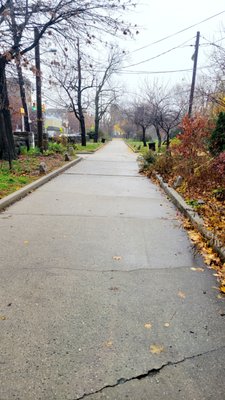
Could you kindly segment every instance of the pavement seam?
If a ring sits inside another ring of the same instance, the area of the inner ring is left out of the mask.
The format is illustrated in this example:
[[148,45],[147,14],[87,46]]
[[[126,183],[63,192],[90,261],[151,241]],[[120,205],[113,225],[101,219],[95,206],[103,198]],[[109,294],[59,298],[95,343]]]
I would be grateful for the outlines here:
[[[33,268],[21,268],[20,271],[28,271],[32,270],[39,271],[45,271],[47,272],[53,270],[75,271],[80,272],[107,273],[115,273],[113,272],[120,273],[126,273],[149,272],[157,271],[157,272],[161,271],[172,270],[192,270],[190,269],[194,267],[193,266],[189,266],[169,267],[164,267],[144,268],[145,267],[130,269],[132,270],[126,270],[112,269],[106,270],[90,269],[86,269],[84,265],[84,268],[77,268],[49,267],[46,269],[43,268],[41,269],[37,267]],[[6,270],[9,271],[8,267],[0,270],[2,271]],[[208,270],[206,266],[205,268],[206,272]],[[198,267],[197,263],[195,267]]]
[[97,176],[104,177],[108,177],[127,178],[143,178],[142,176],[138,175],[131,175],[119,174],[121,175],[114,174],[110,174],[86,173],[72,173],[66,172],[68,173],[64,173],[64,175],[73,176],[93,176],[93,177]]
[[221,346],[221,347],[197,354],[187,357],[185,357],[180,360],[174,362],[170,361],[169,361],[157,368],[153,368],[142,374],[129,378],[119,378],[116,383],[111,385],[107,385],[98,390],[94,392],[86,393],[80,397],[74,398],[74,400],[82,400],[94,395],[101,393],[106,389],[114,388],[123,384],[133,381],[137,380],[141,380],[152,376],[158,375],[161,371],[162,370],[167,367],[181,364],[187,361],[219,351],[224,350],[225,346]]
[[[147,221],[148,220],[163,220],[161,221],[168,220],[173,222],[177,222],[180,226],[181,224],[177,218],[154,217],[150,217],[142,216],[144,217],[138,216],[136,217],[123,215],[107,216],[108,215],[79,214],[73,215],[75,214],[55,214],[29,213],[19,213],[13,212],[12,211],[11,216],[18,216],[29,217],[33,216],[44,217],[61,217],[66,218],[64,217],[77,218],[96,218],[115,219],[119,219],[136,220],[143,219]],[[0,218],[1,219],[7,219],[11,217],[3,218],[5,217]]]

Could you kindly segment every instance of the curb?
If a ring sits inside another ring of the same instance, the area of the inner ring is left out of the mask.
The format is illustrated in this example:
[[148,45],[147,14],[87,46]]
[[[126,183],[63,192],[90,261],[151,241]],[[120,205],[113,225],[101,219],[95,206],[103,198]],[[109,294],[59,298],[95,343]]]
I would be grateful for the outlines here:
[[71,167],[75,165],[81,161],[83,159],[80,157],[70,162],[57,169],[37,180],[27,185],[15,192],[7,196],[0,200],[0,211],[6,208],[24,197],[28,194],[57,176]]
[[136,154],[140,152],[139,151],[134,149],[130,144],[125,141],[124,141],[127,146]]
[[107,142],[103,144],[96,149],[92,151],[82,151],[84,152],[80,151],[80,153],[78,150],[76,154],[78,154],[78,156],[86,155],[90,155],[95,153],[96,152],[100,150],[109,143]]
[[218,253],[222,260],[225,261],[225,248],[217,237],[210,231],[206,229],[204,225],[204,221],[197,213],[194,209],[187,204],[184,200],[176,191],[176,190],[170,187],[165,183],[160,175],[156,174],[155,175],[160,185],[178,209],[189,219],[192,224],[202,235],[209,243],[213,250]]

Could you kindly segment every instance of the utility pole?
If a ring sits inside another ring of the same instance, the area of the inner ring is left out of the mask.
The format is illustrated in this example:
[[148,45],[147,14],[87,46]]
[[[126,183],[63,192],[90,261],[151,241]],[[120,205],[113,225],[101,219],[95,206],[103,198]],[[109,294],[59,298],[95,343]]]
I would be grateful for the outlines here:
[[38,146],[41,152],[43,152],[43,126],[42,105],[42,99],[41,82],[41,78],[40,57],[39,35],[39,33],[38,28],[34,27],[34,38],[37,43],[35,47],[35,57],[36,77],[36,97],[37,117],[37,128],[38,142]]
[[189,118],[191,117],[193,104],[194,94],[195,89],[195,85],[197,69],[198,54],[199,48],[200,34],[199,30],[197,33],[195,46],[194,61],[193,69],[192,82],[190,95],[189,102],[189,109],[188,114]]

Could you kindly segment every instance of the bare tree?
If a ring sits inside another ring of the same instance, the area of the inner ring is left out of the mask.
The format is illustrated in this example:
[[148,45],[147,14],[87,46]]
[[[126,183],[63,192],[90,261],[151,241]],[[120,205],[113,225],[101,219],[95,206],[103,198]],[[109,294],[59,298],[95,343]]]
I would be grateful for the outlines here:
[[155,128],[158,139],[158,146],[160,149],[162,140],[161,134],[161,130],[165,133],[165,137],[167,148],[169,147],[170,141],[171,130],[178,126],[182,116],[185,112],[187,106],[186,97],[182,96],[182,91],[180,87],[174,87],[169,90],[164,86],[157,81],[156,81],[151,85],[145,83],[145,92],[149,107],[150,120],[151,124]]
[[99,126],[100,122],[110,106],[111,105],[116,102],[120,90],[116,90],[111,84],[111,79],[113,75],[121,64],[122,57],[122,53],[118,49],[117,47],[115,48],[112,47],[108,57],[107,63],[103,63],[107,65],[104,68],[104,72],[96,76],[96,80],[95,103],[95,126],[94,141],[97,142],[99,134]]
[[145,147],[147,146],[146,141],[146,131],[149,126],[151,126],[152,122],[151,121],[149,104],[145,102],[141,102],[133,105],[132,109],[129,112],[130,117],[133,122],[134,122],[136,126],[140,127],[142,130],[142,140]]
[[[65,38],[69,41],[73,41],[78,36],[83,36],[90,43],[97,34],[103,31],[107,33],[117,34],[120,32],[126,34],[130,32],[129,25],[124,23],[119,14],[125,9],[130,7],[130,0],[114,0],[112,5],[112,0],[94,0],[91,2],[80,0],[75,1],[71,0],[49,0],[45,2],[41,2],[37,0],[2,0],[0,2],[0,98],[0,134],[1,156],[7,155],[10,160],[16,156],[14,147],[7,91],[6,76],[6,66],[19,55],[22,56],[31,51],[46,34],[52,32],[59,42],[59,35]],[[33,31],[35,27],[38,29],[38,34],[34,40]]]
[[165,140],[167,149],[169,148],[171,136],[171,130],[178,126],[181,120],[182,110],[180,109],[174,110],[176,109],[171,109],[165,105],[162,109],[161,108],[160,115],[159,124],[166,135]]
[[[87,90],[93,87],[93,78],[87,69],[87,63],[85,63],[84,57],[81,53],[80,46],[80,41],[77,37],[77,42],[75,48],[70,47],[68,51],[74,55],[74,61],[65,53],[68,53],[64,51],[64,59],[62,63],[55,61],[52,62],[52,74],[53,74],[55,83],[59,85],[59,92],[61,87],[66,94],[69,101],[65,100],[63,95],[60,98],[63,103],[64,102],[66,109],[72,110],[80,125],[80,129],[81,135],[82,146],[86,146],[86,137],[85,114],[89,105],[88,97],[85,95]],[[85,77],[83,75],[83,70],[86,70]]]

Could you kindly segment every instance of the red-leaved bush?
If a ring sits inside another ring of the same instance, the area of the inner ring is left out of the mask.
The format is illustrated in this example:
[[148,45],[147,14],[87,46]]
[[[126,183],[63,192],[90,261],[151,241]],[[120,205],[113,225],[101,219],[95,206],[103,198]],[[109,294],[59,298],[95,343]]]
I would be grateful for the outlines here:
[[179,135],[180,144],[175,147],[175,152],[181,155],[186,158],[193,158],[199,154],[199,152],[207,150],[207,139],[213,126],[211,121],[206,117],[197,113],[194,118],[189,118],[187,114],[183,119],[181,125],[182,134]]
[[217,173],[218,173],[223,176],[224,176],[224,185],[225,183],[225,151],[221,153],[220,152],[219,156],[214,159],[213,165],[215,168]]

